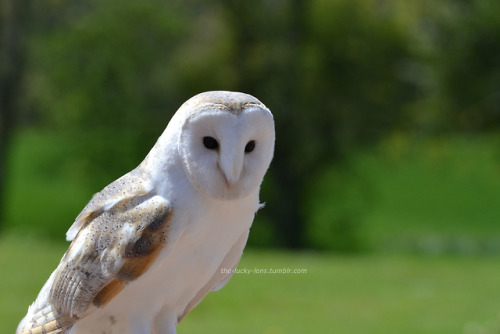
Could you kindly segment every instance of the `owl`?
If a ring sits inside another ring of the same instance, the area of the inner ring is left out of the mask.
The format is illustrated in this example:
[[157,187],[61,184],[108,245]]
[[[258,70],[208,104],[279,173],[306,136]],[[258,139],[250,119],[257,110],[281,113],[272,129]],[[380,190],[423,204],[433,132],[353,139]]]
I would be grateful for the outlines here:
[[259,199],[260,185],[273,157],[275,136],[273,116],[268,108],[253,96],[237,92],[216,91],[202,93],[191,98],[181,106],[144,160],[133,170],[110,184],[94,196],[77,218],[66,234],[68,241],[72,241],[58,266],[47,281],[16,330],[18,334],[54,334],[58,333],[87,334],[117,334],[176,333],[176,326],[204,297],[208,292],[218,290],[228,282],[241,257],[255,213],[260,208]]

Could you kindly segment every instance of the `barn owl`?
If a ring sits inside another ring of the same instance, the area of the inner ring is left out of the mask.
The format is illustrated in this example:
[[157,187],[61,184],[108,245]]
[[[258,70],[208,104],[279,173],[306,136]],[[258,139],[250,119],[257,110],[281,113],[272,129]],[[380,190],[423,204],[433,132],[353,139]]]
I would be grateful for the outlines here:
[[275,135],[273,117],[269,109],[257,99],[249,95],[235,92],[216,91],[199,94],[185,102],[175,114],[153,148],[137,168],[113,182],[96,194],[78,216],[66,235],[71,244],[58,266],[47,281],[16,330],[18,334],[70,333],[75,334],[170,334],[175,333],[178,322],[200,302],[208,292],[218,290],[227,283],[242,254],[255,213],[260,208],[259,199],[260,185],[273,157]]

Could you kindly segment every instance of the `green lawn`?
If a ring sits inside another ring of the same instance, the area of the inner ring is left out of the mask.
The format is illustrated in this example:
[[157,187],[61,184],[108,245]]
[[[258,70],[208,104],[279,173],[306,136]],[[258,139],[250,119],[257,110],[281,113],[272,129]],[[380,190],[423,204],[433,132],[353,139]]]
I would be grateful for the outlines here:
[[[198,333],[264,333],[268,334],[291,333],[406,333],[443,333],[500,333],[500,289],[499,285],[500,269],[498,257],[421,257],[406,255],[370,255],[346,256],[310,253],[293,253],[247,250],[238,268],[255,271],[249,274],[235,274],[229,284],[219,292],[211,293],[192,313],[187,316],[178,328],[179,334]],[[12,333],[46,279],[57,264],[67,245],[33,238],[22,238],[13,234],[0,237],[0,288],[0,333]],[[257,274],[254,269],[276,269],[280,268],[307,269],[307,274]]]

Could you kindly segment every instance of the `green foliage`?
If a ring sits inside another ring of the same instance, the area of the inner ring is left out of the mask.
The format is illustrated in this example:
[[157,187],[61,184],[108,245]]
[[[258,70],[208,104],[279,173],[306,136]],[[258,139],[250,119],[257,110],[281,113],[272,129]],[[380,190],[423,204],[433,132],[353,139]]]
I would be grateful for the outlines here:
[[[340,167],[329,169],[314,180],[309,193],[308,230],[311,246],[344,251],[364,249],[411,251],[430,253],[479,254],[499,253],[500,246],[499,212],[496,208],[500,194],[498,136],[468,137],[449,137],[429,139],[418,139],[399,134],[388,138],[375,150],[354,153],[346,163]],[[344,222],[340,227],[337,222]]]
[[461,6],[457,6],[454,14],[456,18],[453,22],[446,21],[439,41],[444,41],[440,55],[443,66],[440,73],[441,77],[440,87],[443,91],[447,111],[452,114],[450,118],[455,119],[455,125],[463,129],[475,131],[485,129],[496,130],[500,129],[500,112],[498,107],[500,103],[500,60],[498,56],[500,52],[500,23],[496,15],[500,10],[500,2],[492,0],[467,2]]
[[[32,11],[45,13],[32,19],[21,117],[22,123],[44,128],[40,144],[34,140],[42,132],[22,133],[14,141],[10,167],[7,225],[18,228],[25,225],[61,234],[91,194],[138,165],[181,103],[200,91],[222,89],[243,91],[257,96],[274,112],[277,130],[276,155],[262,189],[262,199],[269,205],[258,214],[250,244],[351,251],[375,248],[397,235],[396,240],[415,239],[435,233],[441,238],[456,238],[448,234],[463,235],[479,226],[489,226],[497,217],[490,205],[499,195],[490,185],[497,184],[496,159],[488,159],[470,174],[462,172],[463,156],[470,161],[481,161],[483,152],[490,152],[497,141],[492,135],[454,141],[464,133],[492,132],[500,126],[499,106],[500,64],[497,57],[500,26],[495,14],[500,8],[496,0],[415,2],[363,0],[211,1],[98,1],[33,3]],[[26,197],[36,198],[46,193],[47,203],[36,204],[38,212],[47,212],[47,218],[19,209]],[[434,166],[428,151],[441,145],[451,159],[439,163],[445,171]],[[56,164],[44,170],[57,170],[57,177],[17,166],[39,166],[41,160]],[[385,162],[393,150],[407,151],[396,164]],[[461,197],[463,193],[480,193],[484,196]],[[440,229],[442,225],[458,227],[454,234],[451,228]]]
[[498,143],[498,136],[469,137],[444,137],[424,140],[402,136],[395,136],[384,142],[379,150],[361,159],[365,174],[371,181],[373,189],[377,189],[372,206],[366,217],[365,232],[378,248],[387,249],[410,249],[430,253],[497,253],[500,248],[500,230],[497,223],[500,218],[499,212],[496,208],[500,194]]
[[420,69],[427,73],[421,79],[423,88],[426,93],[421,100],[429,103],[419,104],[414,116],[420,126],[425,130],[455,132],[497,131],[500,126],[500,113],[498,107],[500,100],[500,94],[498,88],[500,84],[500,61],[497,55],[500,51],[500,23],[495,14],[500,10],[500,2],[493,0],[475,0],[473,1],[439,1],[424,8],[424,13],[420,18],[418,34],[420,41],[417,54],[420,60]]
[[[74,9],[64,14],[74,19],[57,21],[57,28],[43,30],[33,39],[30,63],[36,79],[29,87],[31,102],[45,121],[66,134],[71,149],[70,154],[83,178],[96,190],[138,164],[182,101],[200,91],[212,89],[242,90],[257,96],[275,112],[278,137],[275,160],[267,181],[274,185],[263,189],[263,198],[276,203],[260,216],[272,226],[262,229],[262,239],[274,240],[279,244],[297,247],[304,246],[304,214],[298,203],[304,200],[306,173],[316,173],[340,157],[342,152],[351,146],[369,142],[397,124],[403,105],[411,102],[413,91],[412,84],[400,78],[398,72],[409,56],[406,43],[407,32],[400,30],[390,14],[378,12],[376,3],[369,1],[310,2],[294,1],[273,4],[261,1],[250,4],[221,1],[211,6],[184,6],[175,1],[168,5],[159,1],[144,2],[104,0],[85,7],[60,6]],[[349,221],[356,218],[343,216],[337,218]]]
[[365,176],[361,166],[347,163],[336,168],[329,168],[322,173],[318,173],[311,181],[308,194],[307,209],[307,247],[344,252],[357,252],[367,250],[368,242],[363,234],[365,229],[365,216],[373,199],[369,196],[371,187],[370,180]]
[[92,184],[102,186],[119,175],[135,167],[164,128],[165,120],[170,118],[177,107],[169,97],[182,95],[174,83],[178,77],[175,63],[181,40],[187,36],[182,14],[159,2],[105,1],[93,10],[64,27],[39,38],[33,48],[40,82],[32,88],[35,102],[46,119],[68,133],[68,138],[72,143],[75,154],[87,175],[92,174]]
[[411,60],[409,45],[410,31],[401,30],[392,11],[384,11],[376,1],[315,1],[310,12],[311,39],[307,46],[305,65],[307,70],[305,76],[308,80],[302,89],[308,94],[307,102],[311,111],[305,114],[308,118],[312,113],[311,130],[324,149],[318,160],[324,160],[325,156],[334,155],[338,151],[360,143],[372,142],[400,123],[404,117],[404,108],[415,100],[415,84],[403,75],[403,70]]
[[71,151],[69,142],[60,136],[32,131],[24,131],[13,138],[11,158],[8,165],[8,170],[11,176],[7,183],[7,189],[5,221],[7,228],[20,232],[51,237],[57,240],[64,240],[65,233],[79,213],[95,191],[88,183],[80,179],[81,172],[78,170],[79,166],[73,161],[69,161],[67,152]]

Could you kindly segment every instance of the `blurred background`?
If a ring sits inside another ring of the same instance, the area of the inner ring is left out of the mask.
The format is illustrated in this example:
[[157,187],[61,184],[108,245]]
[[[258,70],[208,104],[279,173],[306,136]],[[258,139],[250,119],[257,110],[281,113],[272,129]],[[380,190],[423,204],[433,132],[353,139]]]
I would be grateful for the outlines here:
[[[336,333],[500,333],[500,293],[496,283],[500,270],[496,268],[500,253],[500,19],[500,2],[493,0],[458,1],[338,0],[215,0],[211,1],[57,0],[3,0],[0,9],[0,268],[9,274],[0,279],[0,321],[8,321],[10,334],[65,250],[64,233],[93,194],[140,163],[183,101],[207,89],[242,91],[256,96],[274,112],[277,134],[275,157],[263,184],[261,200],[268,204],[256,217],[241,266],[307,268],[307,275],[236,275],[229,286],[200,305],[184,322],[181,333],[205,332],[278,333],[326,332],[336,328]],[[237,321],[225,322],[229,312]]]

